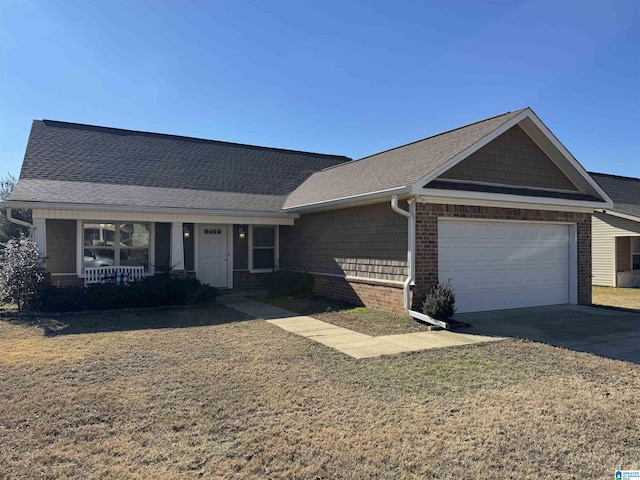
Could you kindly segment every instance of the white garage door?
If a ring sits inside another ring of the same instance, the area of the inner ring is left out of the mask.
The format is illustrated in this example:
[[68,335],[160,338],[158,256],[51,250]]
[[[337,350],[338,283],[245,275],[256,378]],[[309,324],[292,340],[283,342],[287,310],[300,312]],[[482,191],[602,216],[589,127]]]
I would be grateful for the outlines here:
[[439,278],[441,282],[450,279],[456,293],[456,305],[458,313],[467,312],[569,303],[569,225],[563,225],[517,222],[456,221],[443,219],[438,222],[439,235],[438,244]]

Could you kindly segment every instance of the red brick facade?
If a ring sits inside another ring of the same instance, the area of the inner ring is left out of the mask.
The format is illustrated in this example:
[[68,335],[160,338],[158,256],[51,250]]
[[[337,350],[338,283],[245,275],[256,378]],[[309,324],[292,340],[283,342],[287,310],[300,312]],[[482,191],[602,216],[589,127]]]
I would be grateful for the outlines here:
[[318,275],[314,275],[314,294],[348,302],[357,305],[401,315],[406,314],[403,303],[403,289],[402,285],[391,283],[381,283],[362,280],[346,279],[345,277],[326,275]]
[[50,275],[50,284],[60,287],[75,286],[84,286],[84,279],[79,277],[74,273],[72,274],[54,274]]
[[256,289],[263,288],[264,284],[263,280],[267,274],[263,273],[252,273],[248,270],[233,270],[233,289]]
[[591,214],[555,211],[455,205],[432,204],[428,203],[416,205],[416,286],[421,289],[427,289],[438,281],[438,218],[447,217],[478,219],[513,220],[548,222],[562,222],[575,223],[577,227],[577,247],[578,291],[577,300],[580,305],[591,305]]

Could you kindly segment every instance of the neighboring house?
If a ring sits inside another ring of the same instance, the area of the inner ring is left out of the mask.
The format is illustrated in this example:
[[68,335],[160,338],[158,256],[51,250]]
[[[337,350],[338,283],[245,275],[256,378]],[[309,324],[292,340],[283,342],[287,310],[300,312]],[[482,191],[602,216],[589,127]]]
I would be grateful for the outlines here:
[[410,308],[410,289],[421,292],[439,280],[450,279],[456,290],[458,310],[462,312],[552,304],[591,302],[591,219],[593,211],[612,207],[608,196],[529,108],[510,112],[355,161],[349,158],[43,120],[34,122],[20,178],[5,206],[33,209],[34,235],[56,284],[81,283],[86,269],[100,261],[122,266],[141,263],[149,275],[161,270],[190,271],[204,282],[223,288],[255,286],[262,273],[281,266],[314,274],[317,293],[399,313]]
[[640,287],[640,178],[626,177],[597,173],[589,173],[614,202],[611,208],[599,209],[594,213],[592,221],[592,239],[593,285],[619,287]]

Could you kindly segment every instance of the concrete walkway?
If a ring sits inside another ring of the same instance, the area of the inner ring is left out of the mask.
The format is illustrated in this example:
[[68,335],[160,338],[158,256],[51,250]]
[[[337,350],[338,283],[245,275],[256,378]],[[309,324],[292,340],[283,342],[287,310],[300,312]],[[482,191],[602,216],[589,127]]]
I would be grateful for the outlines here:
[[256,318],[263,318],[268,322],[285,330],[310,339],[358,359],[398,353],[500,340],[504,338],[450,332],[443,330],[374,337],[360,333],[306,316],[302,316],[284,309],[253,300],[239,295],[224,295],[219,298],[220,302],[229,307]]

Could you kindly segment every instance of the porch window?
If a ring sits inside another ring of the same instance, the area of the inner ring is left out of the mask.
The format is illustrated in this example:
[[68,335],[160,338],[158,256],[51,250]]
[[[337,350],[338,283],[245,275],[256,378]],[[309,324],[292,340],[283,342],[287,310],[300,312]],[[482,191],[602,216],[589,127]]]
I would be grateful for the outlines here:
[[276,250],[277,240],[277,227],[273,226],[251,226],[250,231],[251,240],[250,243],[250,256],[251,262],[250,269],[253,271],[272,271],[276,266],[276,262],[277,254]]
[[83,267],[103,266],[144,266],[145,271],[149,271],[149,259],[151,239],[151,223],[83,222],[83,229],[84,254]]
[[632,270],[640,270],[640,237],[633,237],[631,240],[631,258]]

